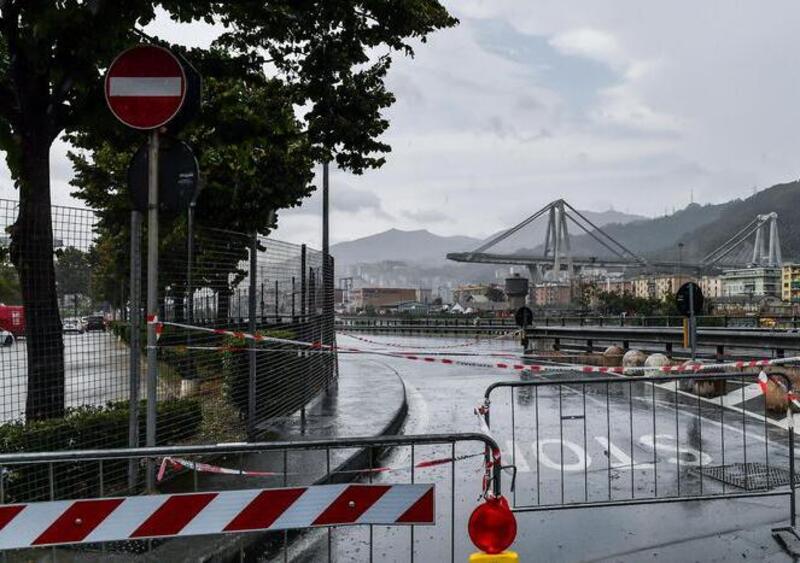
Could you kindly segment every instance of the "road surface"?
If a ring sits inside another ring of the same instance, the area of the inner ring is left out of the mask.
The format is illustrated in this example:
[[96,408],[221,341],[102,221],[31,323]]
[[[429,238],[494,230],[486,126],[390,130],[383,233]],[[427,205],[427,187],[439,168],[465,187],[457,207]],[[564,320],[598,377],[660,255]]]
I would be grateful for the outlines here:
[[[780,420],[765,420],[751,381],[729,384],[724,397],[702,401],[671,383],[654,385],[622,378],[606,391],[605,384],[542,387],[511,391],[502,388],[492,398],[492,430],[504,450],[505,461],[514,460],[518,470],[515,493],[508,492],[509,478],[504,481],[507,492],[517,507],[644,498],[745,492],[705,475],[700,469],[738,462],[788,466],[785,431]],[[788,497],[782,496],[517,513],[520,531],[515,547],[525,561],[639,560],[656,557],[661,561],[724,560],[748,558],[780,561],[792,559],[771,537],[769,529],[788,522]],[[437,527],[414,530],[398,528],[345,528],[310,534],[291,548],[291,561],[325,561],[330,550],[331,560],[410,561],[428,561],[465,560],[473,549],[466,536],[466,523],[480,493],[481,459],[473,458],[456,463],[454,474],[450,465],[414,471],[415,481],[437,483]],[[406,382],[410,409],[404,433],[459,432],[479,430],[472,409],[482,401],[486,387],[493,382],[519,380],[513,372],[466,366],[436,364],[382,356],[350,356],[340,355],[341,369],[397,371]],[[377,345],[340,335],[340,345],[386,350],[389,344],[441,353],[464,339],[452,338],[369,336]],[[519,352],[518,345],[510,341],[491,340],[451,351]],[[449,448],[415,448],[414,461],[450,456]],[[409,467],[412,453],[406,449],[396,451],[386,463],[395,467]],[[380,474],[379,481],[409,482],[411,471]],[[480,452],[480,444],[459,444],[456,455]],[[451,554],[451,530],[455,545]]]
[[[66,378],[65,382],[66,406],[103,405],[110,401],[127,399],[129,394],[129,348],[109,332],[92,331],[81,334],[64,334]],[[24,418],[27,378],[27,356],[26,341],[21,339],[9,347],[0,347],[0,384],[4,392],[0,395],[0,423]]]

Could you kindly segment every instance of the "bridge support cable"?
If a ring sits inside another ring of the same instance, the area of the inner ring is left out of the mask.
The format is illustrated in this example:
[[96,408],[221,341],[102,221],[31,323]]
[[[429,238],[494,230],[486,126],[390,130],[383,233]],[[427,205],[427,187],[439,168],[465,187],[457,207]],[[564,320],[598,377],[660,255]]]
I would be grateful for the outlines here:
[[[564,205],[573,213],[588,225],[591,229],[587,228],[576,221],[569,215],[568,215],[584,232],[600,242],[598,236],[599,234],[603,237],[611,244],[617,247],[621,250],[621,254],[611,251],[619,256],[632,258],[642,264],[646,264],[647,261],[629,249],[624,245],[612,237],[601,228],[595,224],[579,211],[564,200]],[[610,248],[604,244],[610,250]]]
[[481,253],[503,241],[528,225],[549,211],[555,202],[553,202],[544,207],[515,226],[501,233],[474,250],[472,253]]
[[737,232],[721,245],[703,258],[701,265],[706,266],[717,265],[734,251],[743,247],[750,237],[754,235],[751,266],[763,266],[774,267],[782,265],[782,258],[777,221],[777,213],[773,212],[759,215]]
[[[630,258],[631,256],[624,253],[614,248],[609,244],[605,242],[602,238],[598,236],[593,232],[590,231],[585,233],[588,235],[614,255],[620,258]],[[581,226],[572,216],[568,215],[568,218],[576,225],[580,227]]]

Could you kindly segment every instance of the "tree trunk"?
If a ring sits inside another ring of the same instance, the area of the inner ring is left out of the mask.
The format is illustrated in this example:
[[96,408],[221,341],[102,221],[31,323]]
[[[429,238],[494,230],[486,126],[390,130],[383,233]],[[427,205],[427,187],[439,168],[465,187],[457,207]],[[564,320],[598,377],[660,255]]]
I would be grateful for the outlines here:
[[46,135],[40,135],[27,131],[22,144],[22,162],[20,184],[20,202],[18,218],[12,229],[11,257],[19,275],[25,314],[27,359],[27,386],[26,419],[30,421],[64,416],[65,397],[64,349],[58,304],[53,256],[53,236],[50,193],[49,156],[50,141]]

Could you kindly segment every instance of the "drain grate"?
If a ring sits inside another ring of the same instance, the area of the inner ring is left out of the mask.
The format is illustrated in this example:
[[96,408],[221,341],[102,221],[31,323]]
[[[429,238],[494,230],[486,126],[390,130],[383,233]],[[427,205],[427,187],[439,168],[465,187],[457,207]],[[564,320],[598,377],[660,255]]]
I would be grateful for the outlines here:
[[[786,468],[771,466],[757,462],[750,463],[737,463],[714,466],[705,466],[701,469],[703,475],[732,486],[749,491],[766,490],[789,485],[790,481],[790,473]],[[795,474],[795,484],[800,483],[800,475]]]

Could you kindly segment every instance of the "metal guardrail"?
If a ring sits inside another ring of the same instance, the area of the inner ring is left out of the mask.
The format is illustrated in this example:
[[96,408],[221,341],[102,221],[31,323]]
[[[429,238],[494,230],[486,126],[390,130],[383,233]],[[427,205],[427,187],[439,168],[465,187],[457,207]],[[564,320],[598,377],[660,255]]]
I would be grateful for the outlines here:
[[[142,470],[149,462],[156,464],[165,458],[213,461],[233,469],[268,471],[271,475],[249,477],[195,472],[182,472],[161,483],[159,493],[172,493],[305,486],[312,484],[344,483],[356,480],[387,484],[385,475],[391,475],[391,483],[435,483],[437,526],[417,535],[411,525],[408,536],[369,524],[362,532],[352,528],[326,528],[297,548],[292,540],[298,536],[296,531],[270,532],[168,539],[115,541],[109,544],[84,544],[62,548],[31,548],[31,558],[43,549],[69,549],[73,557],[76,550],[134,553],[167,560],[179,554],[181,558],[191,558],[191,554],[226,553],[229,558],[282,557],[286,560],[293,549],[308,549],[314,560],[347,558],[354,535],[361,542],[367,541],[369,561],[374,559],[377,543],[381,551],[387,550],[395,556],[407,554],[409,560],[454,560],[469,551],[463,531],[456,531],[457,515],[473,506],[461,506],[472,501],[479,489],[474,471],[458,470],[458,459],[488,456],[499,449],[493,438],[479,433],[459,433],[272,442],[48,452],[10,453],[0,454],[0,506],[10,503],[117,497],[141,492],[126,489],[123,483],[104,480],[115,465],[128,466],[131,462]],[[501,492],[501,469],[499,464],[488,464],[486,458],[479,461],[485,466],[489,491],[496,496]],[[389,448],[402,459],[393,459],[393,471],[372,471]],[[467,456],[457,446],[478,442],[482,449]],[[446,461],[435,470],[425,470],[423,461],[430,458]],[[469,491],[464,491],[461,477],[470,481]],[[75,479],[83,480],[82,487],[75,487]],[[21,487],[20,480],[30,480],[26,487]]]
[[[449,327],[468,326],[474,324],[476,317],[481,324],[515,327],[514,319],[510,317],[504,318],[447,315],[419,317],[411,316],[402,317],[390,316],[339,315],[335,318],[337,325],[357,328],[368,327],[420,327],[433,328],[438,326]],[[684,316],[599,315],[535,315],[534,326],[583,326],[616,327],[682,327]],[[794,329],[800,328],[800,316],[764,315],[741,316],[737,315],[700,315],[696,317],[699,327],[704,328],[769,329],[773,328]]]
[[[582,343],[587,351],[591,351],[598,342],[622,345],[626,349],[633,343],[657,344],[663,346],[668,354],[675,347],[681,347],[683,342],[683,330],[678,328],[652,327],[643,328],[625,327],[549,327],[535,326],[526,329],[526,336],[530,339],[553,339],[555,349],[559,349],[565,341]],[[800,334],[791,331],[718,329],[700,328],[698,332],[698,346],[715,348],[717,357],[724,357],[726,348],[753,349],[771,349],[776,357],[783,357],[787,350],[800,350]]]
[[[767,409],[767,397],[761,393],[754,374],[714,374],[685,376],[598,377],[574,379],[497,382],[485,389],[485,419],[495,437],[506,436],[511,464],[517,467],[516,485],[512,494],[513,510],[520,512],[758,497],[789,496],[789,518],[792,532],[796,522],[795,502],[797,481],[792,410],[787,405],[784,419]],[[784,388],[791,390],[791,382],[786,376],[776,376]]]

